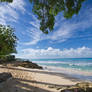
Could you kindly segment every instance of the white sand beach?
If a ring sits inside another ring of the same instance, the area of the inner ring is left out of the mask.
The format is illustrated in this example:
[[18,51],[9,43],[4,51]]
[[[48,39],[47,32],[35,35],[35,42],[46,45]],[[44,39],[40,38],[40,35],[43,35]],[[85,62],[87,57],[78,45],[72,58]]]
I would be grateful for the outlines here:
[[[19,67],[15,68],[17,67],[13,68],[15,67],[6,67],[0,66],[0,73],[4,72],[8,72],[12,73],[13,76],[14,77],[7,81],[7,83],[5,85],[4,84],[2,89],[0,89],[0,92],[59,92],[61,91],[57,89],[58,86],[64,86],[73,85],[79,82],[77,79],[67,77],[67,76],[62,74],[60,75],[57,73],[47,71],[43,70],[31,69]],[[55,89],[55,87],[53,88],[51,87],[56,86],[57,86]]]

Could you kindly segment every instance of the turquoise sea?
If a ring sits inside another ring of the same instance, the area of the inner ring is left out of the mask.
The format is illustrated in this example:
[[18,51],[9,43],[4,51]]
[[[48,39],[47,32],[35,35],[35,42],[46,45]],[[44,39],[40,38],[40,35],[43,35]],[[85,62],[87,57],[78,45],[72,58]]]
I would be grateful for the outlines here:
[[66,74],[74,76],[74,77],[89,81],[92,81],[92,58],[61,58],[57,59],[32,59],[33,62],[35,62],[40,65],[44,67],[44,69],[56,72],[62,73],[66,73]]

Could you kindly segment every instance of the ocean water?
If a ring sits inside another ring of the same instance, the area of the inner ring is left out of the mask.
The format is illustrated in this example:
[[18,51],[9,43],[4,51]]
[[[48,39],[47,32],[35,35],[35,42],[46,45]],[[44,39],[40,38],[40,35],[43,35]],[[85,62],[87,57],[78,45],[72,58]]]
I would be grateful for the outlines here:
[[32,59],[32,61],[44,67],[44,69],[51,71],[62,73],[64,73],[72,76],[78,78],[89,81],[92,81],[92,58],[60,58],[58,59]]

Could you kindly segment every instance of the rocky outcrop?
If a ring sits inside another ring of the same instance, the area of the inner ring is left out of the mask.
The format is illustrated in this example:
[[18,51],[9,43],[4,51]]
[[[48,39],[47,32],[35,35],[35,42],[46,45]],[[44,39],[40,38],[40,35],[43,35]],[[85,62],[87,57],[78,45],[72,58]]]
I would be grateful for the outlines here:
[[64,87],[62,87],[60,92],[92,92],[92,83],[86,82],[81,82],[83,83],[79,83],[73,86],[67,87],[62,88]]
[[16,67],[20,66],[26,68],[39,69],[43,69],[43,67],[39,66],[39,65],[28,60],[20,60],[22,59],[18,60],[15,59],[14,61],[6,61],[0,60],[0,64],[4,66],[12,66],[10,67],[15,66]]
[[8,62],[9,65],[17,67],[20,66],[26,68],[39,69],[43,69],[43,68],[35,63],[28,61],[15,61],[9,64]]

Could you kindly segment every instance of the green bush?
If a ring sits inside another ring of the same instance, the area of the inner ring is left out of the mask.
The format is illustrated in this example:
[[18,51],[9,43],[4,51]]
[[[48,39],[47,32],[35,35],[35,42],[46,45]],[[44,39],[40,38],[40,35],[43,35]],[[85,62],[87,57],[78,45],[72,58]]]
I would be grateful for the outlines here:
[[5,63],[3,62],[8,62],[15,61],[15,56],[13,55],[9,55],[5,56],[1,56],[0,58],[0,62]]

